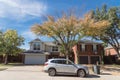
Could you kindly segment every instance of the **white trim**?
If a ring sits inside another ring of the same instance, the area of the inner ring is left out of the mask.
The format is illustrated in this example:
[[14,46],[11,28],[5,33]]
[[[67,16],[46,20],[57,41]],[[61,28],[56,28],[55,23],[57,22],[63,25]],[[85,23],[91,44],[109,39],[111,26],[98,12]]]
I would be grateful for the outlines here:
[[93,51],[96,52],[97,52],[97,45],[95,44],[93,44]]
[[46,54],[36,53],[25,53],[25,55],[44,55]]

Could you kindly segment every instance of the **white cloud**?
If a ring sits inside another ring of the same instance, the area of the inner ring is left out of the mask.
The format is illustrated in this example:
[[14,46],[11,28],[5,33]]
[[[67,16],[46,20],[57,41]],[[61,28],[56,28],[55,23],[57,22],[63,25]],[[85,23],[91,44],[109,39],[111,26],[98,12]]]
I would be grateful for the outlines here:
[[35,34],[28,30],[29,31],[24,31],[21,35],[26,39],[30,39],[31,40],[37,38],[37,36]]
[[23,18],[27,16],[28,15],[35,16],[39,17],[45,13],[47,9],[47,6],[43,3],[39,1],[40,2],[33,0],[0,0],[0,17],[15,18],[15,19],[18,18]]
[[25,43],[25,45],[20,46],[20,48],[28,50],[30,49],[30,45],[27,43]]
[[25,39],[25,44],[19,47],[27,50],[29,50],[30,47],[29,42],[37,38],[39,36],[37,36],[29,30],[25,30],[27,31],[22,32],[21,37],[22,35]]

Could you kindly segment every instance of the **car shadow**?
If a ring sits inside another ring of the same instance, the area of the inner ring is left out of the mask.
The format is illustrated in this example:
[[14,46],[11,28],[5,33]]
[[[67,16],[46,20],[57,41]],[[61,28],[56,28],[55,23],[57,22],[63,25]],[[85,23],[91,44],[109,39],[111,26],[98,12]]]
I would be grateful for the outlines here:
[[95,74],[91,74],[87,76],[85,77],[87,78],[100,78],[100,76]]
[[[83,78],[100,78],[100,76],[98,75],[91,74],[89,75],[88,75],[85,77]],[[79,77],[76,75],[57,75],[54,77]]]

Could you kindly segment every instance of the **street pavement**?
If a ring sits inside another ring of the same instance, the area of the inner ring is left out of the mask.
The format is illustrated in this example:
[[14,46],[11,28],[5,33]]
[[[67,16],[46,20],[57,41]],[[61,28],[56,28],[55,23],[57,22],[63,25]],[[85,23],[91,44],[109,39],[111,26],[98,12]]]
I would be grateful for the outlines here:
[[75,76],[66,76],[64,75],[52,77],[48,76],[48,74],[44,72],[43,71],[43,66],[33,65],[29,66],[21,66],[9,67],[8,69],[1,71],[0,72],[0,80],[120,80],[120,75],[114,74],[116,75],[114,75],[109,72],[102,72],[102,74],[100,75],[92,74],[94,73],[90,72],[90,75],[84,78],[82,78]]

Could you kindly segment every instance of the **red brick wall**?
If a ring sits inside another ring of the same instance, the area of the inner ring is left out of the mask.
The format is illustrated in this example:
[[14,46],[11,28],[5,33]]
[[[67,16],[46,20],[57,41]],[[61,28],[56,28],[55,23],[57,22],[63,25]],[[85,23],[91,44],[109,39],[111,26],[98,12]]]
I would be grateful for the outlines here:
[[109,49],[105,49],[105,56],[113,55],[117,55],[117,51],[116,53],[115,49],[111,48],[107,48]]
[[77,49],[79,53],[79,55],[96,55],[100,55],[104,50],[102,46],[103,45],[98,44],[97,47],[97,54],[95,54],[95,51],[93,51],[93,45],[91,44],[87,44],[86,43],[85,48],[86,46],[85,51],[81,51],[81,44],[78,44],[77,47]]
[[[93,44],[85,44],[85,49],[86,50],[82,51],[82,47],[80,43],[76,45],[73,47],[74,57],[75,55],[75,62],[76,60],[77,55],[76,57],[77,53],[78,50],[79,55],[79,59],[80,61],[79,62],[83,64],[94,64],[98,61],[100,64],[101,62],[101,55],[104,51],[104,49],[102,45],[100,44],[96,45],[96,49],[98,50],[94,51],[93,46]],[[93,59],[94,56],[94,61]],[[96,52],[97,52],[97,53],[96,54]]]

